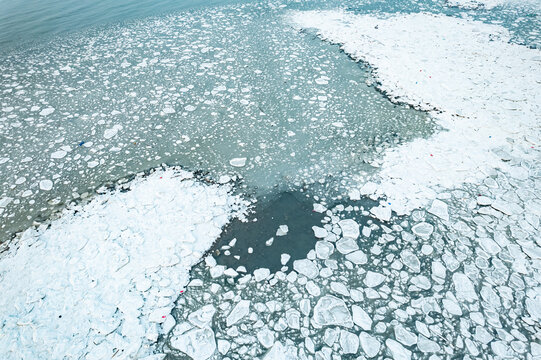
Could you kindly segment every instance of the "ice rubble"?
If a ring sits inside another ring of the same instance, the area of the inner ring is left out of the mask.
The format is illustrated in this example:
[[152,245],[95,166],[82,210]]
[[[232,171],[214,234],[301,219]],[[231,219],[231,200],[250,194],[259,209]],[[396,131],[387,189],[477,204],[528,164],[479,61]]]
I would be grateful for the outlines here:
[[[142,358],[153,353],[153,345],[160,333],[167,333],[175,323],[170,313],[176,299],[185,288],[189,278],[188,271],[201,257],[219,235],[223,226],[234,216],[241,215],[245,207],[244,201],[230,193],[231,186],[208,184],[194,178],[192,173],[180,169],[168,168],[143,176],[123,185],[123,191],[107,191],[86,204],[72,206],[65,210],[58,219],[26,231],[0,257],[0,333],[0,359],[54,359],[67,357],[92,359],[119,358]],[[174,342],[190,355],[215,352],[211,346],[201,349],[188,347],[191,340],[215,339],[207,326],[212,317],[215,308],[204,308],[201,312],[193,315],[190,320],[201,328],[193,331]]]
[[[435,360],[451,357],[474,359],[485,353],[488,359],[511,358],[537,359],[541,355],[539,341],[541,293],[540,279],[541,259],[539,231],[541,212],[541,165],[539,160],[529,163],[513,158],[509,166],[529,169],[527,179],[510,178],[503,171],[485,180],[482,185],[467,186],[451,191],[443,202],[448,206],[450,221],[442,219],[440,211],[417,210],[399,223],[372,224],[370,235],[354,239],[339,231],[342,223],[357,224],[355,212],[346,210],[340,205],[328,209],[320,227],[340,235],[333,241],[322,240],[314,235],[316,250],[309,253],[306,259],[294,260],[292,269],[286,266],[262,280],[248,275],[209,277],[218,264],[211,260],[194,268],[194,277],[202,280],[180,298],[174,313],[178,321],[165,345],[164,352],[181,356],[186,354],[195,359],[295,359],[310,360],[362,358],[384,358],[401,359],[428,358]],[[194,358],[175,339],[187,337],[202,326],[210,326],[215,336],[198,344],[205,347],[215,341],[222,345],[222,351]],[[344,240],[352,242],[366,257],[362,263],[348,260],[349,252],[333,251]],[[510,216],[477,201],[480,194],[516,209]],[[205,308],[216,309],[210,321],[199,325],[193,321]],[[317,249],[324,242],[324,252]],[[441,210],[442,204],[436,203],[436,208]]]
[[539,120],[541,113],[541,51],[509,43],[510,34],[502,27],[469,20],[424,13],[390,16],[381,18],[338,11],[291,12],[290,18],[295,25],[304,28],[315,28],[322,39],[341,45],[342,49],[354,59],[365,61],[371,65],[380,90],[388,95],[391,100],[431,111],[433,115],[446,130],[438,133],[427,139],[418,139],[386,151],[377,178],[380,184],[369,189],[361,189],[361,193],[387,196],[390,208],[399,214],[404,214],[417,207],[426,205],[443,188],[452,188],[466,182],[477,183],[498,168],[508,171],[508,153],[520,152],[523,159],[532,159],[532,148],[538,146],[540,137]]

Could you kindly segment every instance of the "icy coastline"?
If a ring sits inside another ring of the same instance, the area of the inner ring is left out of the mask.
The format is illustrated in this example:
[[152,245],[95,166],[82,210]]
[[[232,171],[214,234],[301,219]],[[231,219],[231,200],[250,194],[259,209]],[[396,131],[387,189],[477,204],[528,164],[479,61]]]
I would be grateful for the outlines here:
[[47,359],[70,358],[102,359],[109,358],[142,358],[153,353],[153,345],[160,334],[166,333],[176,323],[170,313],[174,302],[189,281],[189,269],[198,261],[219,235],[223,226],[234,216],[242,216],[247,204],[237,196],[231,194],[231,186],[207,184],[195,178],[191,172],[173,168],[155,171],[147,176],[140,176],[123,186],[123,190],[109,191],[97,196],[88,204],[69,207],[58,219],[26,231],[0,258],[0,300],[1,314],[0,359]]
[[536,154],[533,150],[539,143],[539,120],[541,116],[541,51],[508,43],[509,35],[505,28],[473,21],[423,13],[379,18],[371,16],[356,15],[341,11],[311,11],[291,13],[291,19],[298,27],[315,28],[322,39],[339,45],[352,59],[365,61],[371,65],[380,90],[387,94],[392,101],[403,103],[428,111],[446,129],[427,139],[418,139],[387,151],[380,163],[379,186],[367,185],[360,192],[369,196],[374,191],[378,196],[385,195],[391,204],[391,208],[399,214],[404,214],[417,207],[423,206],[436,197],[437,189],[451,188],[467,182],[477,183],[493,172],[496,167],[505,170],[509,152],[519,152],[522,158],[531,159]]

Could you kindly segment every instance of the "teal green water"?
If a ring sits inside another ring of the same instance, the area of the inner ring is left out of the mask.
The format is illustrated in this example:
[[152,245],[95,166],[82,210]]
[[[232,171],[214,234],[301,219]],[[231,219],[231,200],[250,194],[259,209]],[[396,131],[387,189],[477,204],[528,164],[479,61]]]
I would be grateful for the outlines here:
[[[163,15],[189,9],[221,6],[229,4],[247,2],[243,0],[117,0],[113,1],[101,0],[0,0],[0,50],[28,43],[38,43],[57,35],[67,34],[91,27],[104,26],[147,17]],[[369,0],[360,2],[351,0],[341,1],[286,1],[280,2],[291,8],[305,9],[342,7],[360,13],[377,13],[418,12],[422,11],[444,13],[453,16],[461,16],[465,14],[481,21],[500,23],[514,32],[516,42],[535,47],[540,47],[539,34],[541,23],[539,11],[528,2],[523,4],[500,7],[489,11],[479,10],[467,11],[446,6],[445,0],[427,1],[408,0],[404,1],[393,0],[389,1]]]
[[[446,6],[444,1],[254,1],[174,1],[170,0],[70,1],[0,1],[0,243],[15,232],[27,228],[33,221],[49,217],[52,211],[70,201],[86,195],[102,184],[167,163],[207,172],[214,178],[242,176],[243,191],[266,197],[316,183],[321,198],[339,196],[353,182],[375,170],[370,164],[388,147],[432,134],[434,126],[426,114],[392,103],[372,86],[373,80],[367,68],[350,60],[335,46],[322,42],[313,35],[296,31],[284,22],[284,14],[293,9],[324,9],[342,7],[354,12],[376,14],[423,11],[444,13],[451,16],[466,16],[503,25],[513,31],[515,41],[535,48],[539,42],[539,19],[536,12],[527,7],[500,7],[490,11],[467,11]],[[233,158],[246,158],[246,165],[239,169],[230,164]]]
[[210,7],[235,2],[230,0],[117,0],[111,1],[103,0],[0,0],[0,47],[11,47],[23,43],[44,41],[52,36],[66,34],[81,30],[89,27],[102,26],[119,23],[128,20],[139,19],[153,15],[160,15],[182,10],[201,7]]

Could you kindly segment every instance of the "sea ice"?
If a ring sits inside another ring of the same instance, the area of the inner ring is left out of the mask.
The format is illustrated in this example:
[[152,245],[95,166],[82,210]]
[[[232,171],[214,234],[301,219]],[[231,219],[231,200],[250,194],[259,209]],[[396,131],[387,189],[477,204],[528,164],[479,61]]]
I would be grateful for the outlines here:
[[235,324],[239,321],[244,317],[249,314],[250,310],[250,303],[252,303],[248,300],[240,300],[235,306],[226,319],[227,325],[229,327]]
[[359,237],[360,233],[359,226],[354,220],[350,219],[347,219],[339,221],[339,225],[341,229],[342,233],[343,238],[357,239]]
[[349,328],[353,326],[353,321],[344,301],[331,295],[325,295],[319,299],[314,308],[313,321],[315,326],[319,327],[333,325],[343,326]]
[[[89,353],[89,357],[111,358],[120,350],[125,357],[143,358],[153,352],[153,343],[161,332],[171,327],[171,308],[176,297],[189,281],[188,269],[193,266],[221,233],[221,228],[236,214],[241,214],[246,204],[231,193],[228,185],[209,185],[194,178],[193,174],[179,169],[170,168],[151,172],[148,176],[139,176],[130,182],[129,191],[107,191],[83,205],[73,205],[64,210],[60,217],[37,228],[23,232],[12,247],[0,257],[0,281],[3,335],[0,339],[0,358],[56,358],[55,352],[79,354]],[[180,347],[200,358],[207,358],[213,352],[214,340],[212,329],[195,329],[178,340]],[[212,307],[205,307],[191,317],[193,323],[202,327],[211,320]],[[31,336],[34,340],[32,346],[23,345],[27,328],[21,329],[19,319],[35,324]],[[39,307],[26,303],[30,298],[39,301]],[[191,351],[190,344],[197,340],[199,346]],[[207,341],[206,347],[200,348],[201,341]]]
[[214,353],[216,349],[216,343],[214,333],[211,328],[207,327],[201,329],[197,328],[177,336],[171,340],[171,345],[189,356],[194,360],[205,360],[211,357]]

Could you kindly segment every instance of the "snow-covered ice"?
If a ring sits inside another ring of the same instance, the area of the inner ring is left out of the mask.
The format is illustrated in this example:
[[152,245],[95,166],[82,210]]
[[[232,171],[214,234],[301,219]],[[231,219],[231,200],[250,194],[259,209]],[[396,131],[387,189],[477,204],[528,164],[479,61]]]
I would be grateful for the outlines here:
[[[207,184],[195,178],[192,173],[179,169],[154,170],[149,176],[139,176],[129,184],[129,192],[109,191],[94,198],[86,204],[70,206],[57,219],[21,234],[0,257],[0,298],[2,333],[0,337],[0,357],[4,359],[62,358],[70,354],[76,357],[86,354],[87,359],[143,357],[152,353],[154,343],[163,326],[170,326],[172,304],[189,282],[188,271],[201,257],[219,235],[223,226],[234,216],[241,215],[246,206],[241,199],[230,194],[230,186]],[[205,326],[214,312],[213,308],[203,308],[201,314],[193,314],[192,322],[201,327],[178,337],[178,346],[202,359],[209,353],[214,352],[212,330]],[[200,349],[202,338],[208,345]]]
[[524,148],[539,144],[538,120],[541,115],[541,66],[539,50],[509,43],[510,33],[502,27],[470,20],[426,13],[386,16],[357,15],[343,11],[307,11],[290,13],[289,18],[296,25],[305,28],[315,28],[322,39],[338,44],[351,58],[364,61],[371,65],[379,87],[393,101],[407,103],[417,108],[432,111],[432,115],[447,131],[441,131],[427,139],[418,139],[386,151],[382,160],[381,169],[375,179],[380,184],[369,189],[379,195],[385,195],[391,204],[391,208],[399,214],[403,214],[434,199],[438,188],[451,188],[466,182],[479,182],[496,167],[506,169],[508,165],[500,155],[501,149],[509,147],[510,142]]

